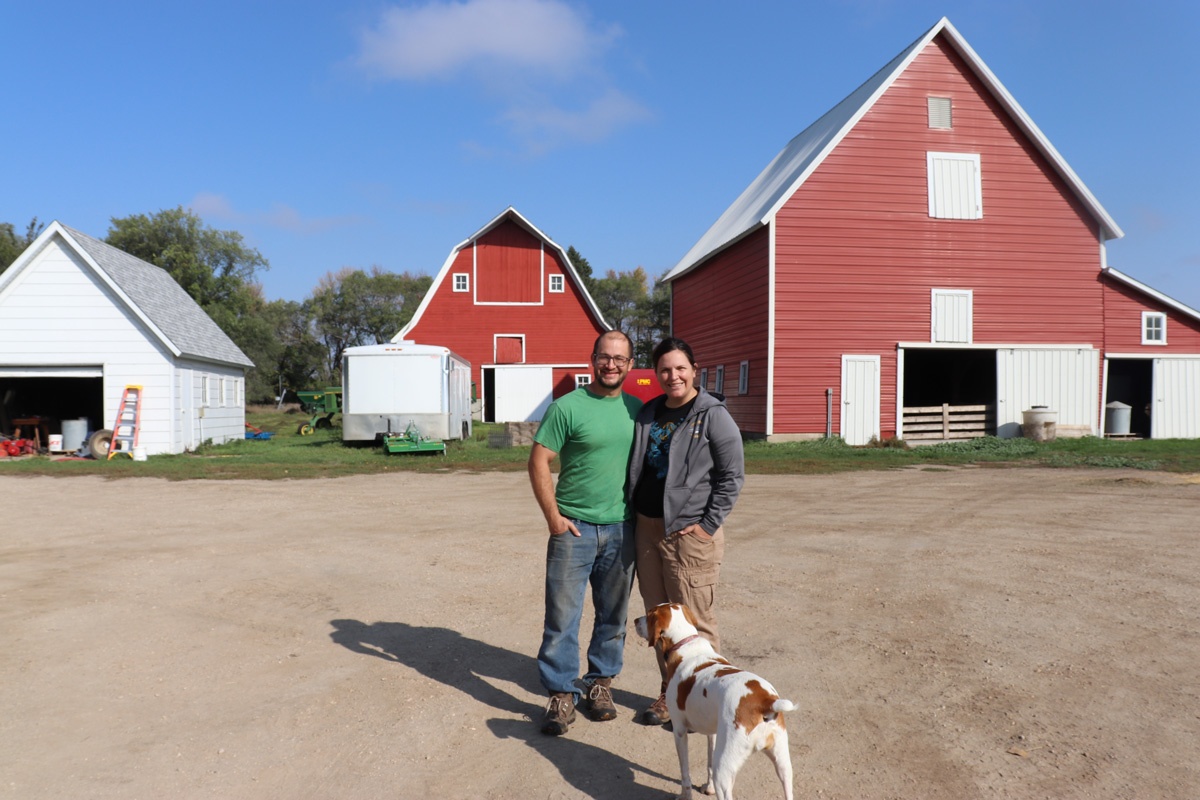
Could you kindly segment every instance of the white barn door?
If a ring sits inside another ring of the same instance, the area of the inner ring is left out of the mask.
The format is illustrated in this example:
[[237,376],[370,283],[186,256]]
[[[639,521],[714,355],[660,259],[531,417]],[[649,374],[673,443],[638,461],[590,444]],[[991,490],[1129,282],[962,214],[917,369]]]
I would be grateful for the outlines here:
[[866,445],[873,437],[879,437],[880,419],[880,357],[868,355],[842,355],[840,435],[848,445]]
[[494,422],[517,422],[541,420],[553,397],[553,371],[551,367],[531,366],[507,366],[497,365],[494,369]]
[[1060,434],[1094,435],[1098,432],[1099,376],[1099,353],[1091,348],[1008,348],[996,350],[997,380],[997,436],[1009,438],[1020,436],[1024,412],[1037,404],[1057,413],[1056,422]]
[[1200,438],[1200,359],[1184,358],[1158,358],[1153,361],[1153,405],[1151,411],[1151,438]]

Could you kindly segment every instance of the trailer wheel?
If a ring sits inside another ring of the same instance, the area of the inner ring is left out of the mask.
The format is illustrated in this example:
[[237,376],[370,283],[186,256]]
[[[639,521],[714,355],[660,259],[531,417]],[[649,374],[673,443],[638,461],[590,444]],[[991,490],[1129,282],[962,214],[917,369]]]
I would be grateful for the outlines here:
[[108,429],[102,429],[93,433],[89,438],[87,442],[88,449],[94,458],[99,459],[107,459],[112,441],[113,432]]
[[310,435],[314,433],[314,429],[311,424],[305,422],[300,425],[297,430],[297,433],[302,436]]
[[461,439],[465,442],[469,440],[470,436],[469,429],[469,423],[465,421],[462,424],[462,435]]

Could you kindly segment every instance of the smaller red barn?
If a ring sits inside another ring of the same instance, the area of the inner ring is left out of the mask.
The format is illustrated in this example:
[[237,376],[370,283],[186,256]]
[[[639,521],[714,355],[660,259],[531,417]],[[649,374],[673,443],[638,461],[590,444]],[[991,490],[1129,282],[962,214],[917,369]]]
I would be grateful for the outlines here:
[[591,380],[592,369],[588,359],[596,337],[609,328],[562,248],[511,206],[452,249],[410,322],[393,339],[446,346],[471,362],[473,383],[483,422],[539,421],[551,400]]

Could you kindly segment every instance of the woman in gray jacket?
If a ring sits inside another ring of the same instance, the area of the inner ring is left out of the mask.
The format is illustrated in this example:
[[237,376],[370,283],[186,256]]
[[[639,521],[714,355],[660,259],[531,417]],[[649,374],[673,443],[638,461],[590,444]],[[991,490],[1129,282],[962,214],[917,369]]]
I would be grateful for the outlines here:
[[[697,366],[689,344],[669,336],[653,350],[653,364],[664,395],[645,404],[637,416],[627,490],[636,513],[636,566],[639,588],[647,611],[664,602],[685,603],[696,615],[698,631],[720,652],[715,615],[715,589],[724,552],[723,523],[738,497],[744,481],[743,441],[722,397],[695,385]],[[666,670],[660,655],[659,664],[662,681],[659,697],[641,716],[645,724],[665,724],[669,719],[665,700]]]

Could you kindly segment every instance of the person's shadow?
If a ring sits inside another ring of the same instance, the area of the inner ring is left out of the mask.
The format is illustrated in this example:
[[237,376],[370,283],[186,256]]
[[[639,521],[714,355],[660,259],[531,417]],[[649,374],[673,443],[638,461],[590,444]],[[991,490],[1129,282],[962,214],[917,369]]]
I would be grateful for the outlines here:
[[[465,693],[481,703],[523,719],[494,718],[487,721],[488,729],[499,738],[519,739],[549,761],[575,789],[596,800],[637,800],[664,797],[663,791],[634,783],[635,773],[656,777],[676,787],[678,780],[567,735],[556,737],[542,735],[537,724],[543,709],[494,686],[486,678],[508,682],[537,697],[545,693],[537,679],[537,664],[534,658],[467,637],[447,628],[415,626],[400,622],[365,623],[357,620],[335,619],[330,637],[334,642],[354,652],[403,664],[434,680]],[[651,700],[632,694],[615,692],[623,706],[641,708]],[[579,724],[590,724],[581,711]],[[628,720],[619,720],[609,724],[628,724]]]

